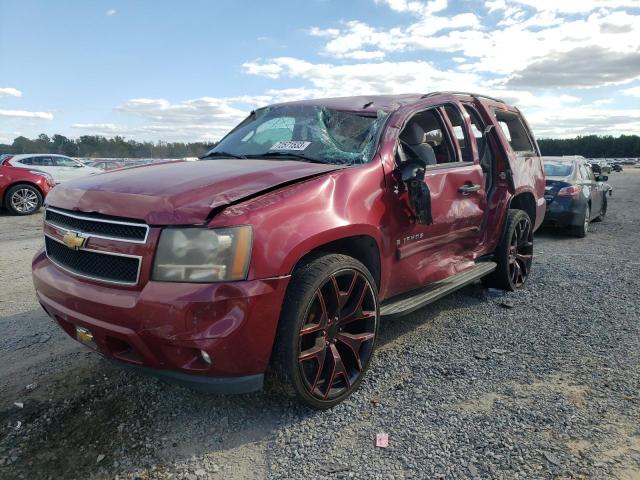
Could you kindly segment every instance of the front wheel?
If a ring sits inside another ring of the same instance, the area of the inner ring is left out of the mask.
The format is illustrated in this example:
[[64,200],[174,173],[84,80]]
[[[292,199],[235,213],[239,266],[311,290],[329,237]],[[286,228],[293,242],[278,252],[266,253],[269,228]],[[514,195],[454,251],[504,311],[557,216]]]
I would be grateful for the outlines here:
[[337,254],[328,254],[316,258],[296,269],[292,276],[283,307],[274,348],[272,367],[276,383],[305,404],[318,409],[330,408],[344,400],[357,389],[370,363],[378,334],[379,310],[377,291],[374,280],[366,267],[354,258]]
[[513,291],[524,286],[531,270],[533,255],[533,227],[530,217],[525,211],[517,209],[510,209],[508,214],[504,231],[500,242],[494,253],[494,260],[497,264],[496,270],[483,279],[483,284],[488,287],[499,288],[508,291]]
[[5,205],[9,212],[19,216],[32,214],[39,210],[43,201],[42,195],[36,187],[26,184],[18,184],[20,185],[15,185],[8,190],[5,196]]

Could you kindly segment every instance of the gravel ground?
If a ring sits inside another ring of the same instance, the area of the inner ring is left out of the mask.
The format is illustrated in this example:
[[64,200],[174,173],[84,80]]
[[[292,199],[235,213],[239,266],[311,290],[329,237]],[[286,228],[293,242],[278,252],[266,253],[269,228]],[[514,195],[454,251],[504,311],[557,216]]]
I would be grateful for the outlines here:
[[[35,301],[30,281],[30,258],[40,243],[40,216],[17,218],[0,215],[0,320],[4,334],[0,340],[0,478],[223,478],[614,478],[627,480],[640,478],[640,276],[640,170],[610,176],[614,191],[605,223],[593,224],[590,236],[582,241],[550,231],[536,235],[534,271],[525,290],[507,294],[473,285],[403,319],[382,323],[380,347],[361,389],[346,402],[327,412],[310,411],[269,392],[240,396],[206,396],[120,370],[64,336],[43,313]],[[389,433],[389,448],[374,447],[377,432]]]

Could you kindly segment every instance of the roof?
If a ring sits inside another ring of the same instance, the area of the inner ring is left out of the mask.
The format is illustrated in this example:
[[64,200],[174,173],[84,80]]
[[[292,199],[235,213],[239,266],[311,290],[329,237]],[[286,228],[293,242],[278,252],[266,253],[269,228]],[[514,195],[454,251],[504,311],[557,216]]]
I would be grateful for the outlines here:
[[423,94],[402,94],[398,95],[381,95],[359,96],[339,97],[316,99],[310,99],[279,103],[278,105],[296,105],[323,106],[334,110],[360,112],[374,112],[381,110],[388,112],[392,112],[403,106],[416,102],[422,98]]
[[338,97],[328,98],[300,100],[280,103],[275,105],[296,105],[323,106],[335,110],[363,113],[373,113],[381,110],[388,113],[392,112],[404,106],[416,103],[427,98],[459,96],[479,97],[492,102],[505,103],[501,100],[482,95],[464,92],[432,92],[427,94],[420,93],[416,93],[389,95],[377,95]]
[[544,161],[549,161],[561,163],[573,163],[587,160],[582,157],[578,156],[543,156],[542,159]]
[[11,154],[13,158],[20,157],[40,156],[59,157],[72,158],[65,155],[49,153],[25,153],[23,154]]

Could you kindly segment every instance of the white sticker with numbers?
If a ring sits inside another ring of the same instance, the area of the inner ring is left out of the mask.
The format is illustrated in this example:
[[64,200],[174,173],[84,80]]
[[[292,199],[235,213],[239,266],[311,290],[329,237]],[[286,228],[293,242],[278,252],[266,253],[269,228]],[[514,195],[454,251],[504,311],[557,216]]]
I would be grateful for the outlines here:
[[306,141],[279,141],[274,144],[269,150],[275,150],[280,151],[284,150],[289,151],[302,151],[306,149],[312,142]]

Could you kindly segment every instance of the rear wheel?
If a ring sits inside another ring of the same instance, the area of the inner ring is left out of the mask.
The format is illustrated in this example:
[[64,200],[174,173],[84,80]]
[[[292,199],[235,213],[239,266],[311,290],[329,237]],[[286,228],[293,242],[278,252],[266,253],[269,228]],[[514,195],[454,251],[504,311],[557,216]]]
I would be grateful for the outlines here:
[[36,212],[41,207],[43,200],[42,195],[36,187],[26,184],[18,184],[10,188],[5,195],[5,201],[4,203],[9,212],[15,215],[28,215]]
[[379,308],[375,283],[370,273],[362,263],[346,255],[328,254],[317,258],[297,269],[292,276],[280,319],[272,363],[276,383],[288,393],[295,396],[304,403],[317,409],[327,409],[341,402],[357,389],[370,363],[377,338],[379,319]]
[[488,287],[492,287],[510,291],[523,287],[529,275],[531,269],[533,256],[533,226],[530,218],[524,210],[510,209],[508,214],[502,239],[494,253],[494,260],[497,264],[496,270],[489,275],[483,278],[483,284]]
[[573,235],[579,238],[583,238],[587,236],[589,228],[590,218],[590,207],[588,204],[585,208],[584,216],[583,220],[581,224],[572,228]]

